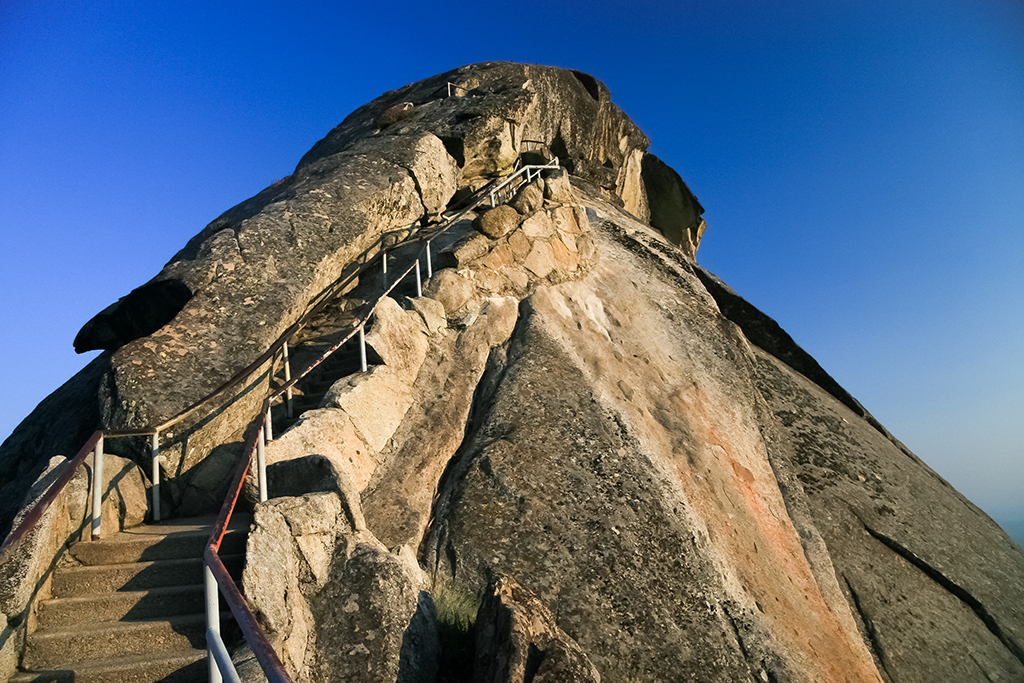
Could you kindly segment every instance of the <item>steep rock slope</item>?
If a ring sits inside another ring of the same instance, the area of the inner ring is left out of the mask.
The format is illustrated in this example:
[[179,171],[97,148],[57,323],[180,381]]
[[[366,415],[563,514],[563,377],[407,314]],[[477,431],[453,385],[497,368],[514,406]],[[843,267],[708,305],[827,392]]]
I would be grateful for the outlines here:
[[[615,106],[600,81],[575,71],[490,62],[459,69],[392,91],[355,111],[301,160],[294,175],[225,213],[193,239],[154,280],[182,282],[192,297],[158,330],[118,323],[150,289],[102,312],[81,337],[109,349],[91,369],[40,409],[46,415],[80,397],[97,401],[81,417],[121,428],[171,416],[260,354],[336,277],[516,163],[557,157],[566,171],[548,171],[504,205],[470,215],[455,228],[421,297],[382,301],[368,343],[382,364],[333,383],[322,401],[268,447],[273,500],[257,505],[243,581],[248,598],[296,680],[843,681],[1022,680],[1024,674],[1024,557],[999,528],[899,443],[773,321],[695,263],[694,255],[705,228],[700,205],[677,173],[646,153],[647,137]],[[188,425],[170,440],[166,467],[183,490],[200,484],[188,474],[238,439],[269,379],[264,372],[213,418]],[[31,420],[0,448],[0,465],[34,458]],[[368,277],[347,296],[370,300],[381,288]]]

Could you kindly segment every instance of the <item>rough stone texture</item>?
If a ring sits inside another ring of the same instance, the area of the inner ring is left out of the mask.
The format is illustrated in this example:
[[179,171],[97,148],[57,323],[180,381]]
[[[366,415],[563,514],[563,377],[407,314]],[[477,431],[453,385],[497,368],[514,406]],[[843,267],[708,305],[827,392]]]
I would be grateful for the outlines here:
[[440,366],[424,376],[417,387],[420,398],[403,425],[400,441],[386,457],[386,463],[363,494],[363,507],[371,530],[388,548],[407,543],[417,546],[429,519],[437,482],[448,462],[462,441],[477,384],[485,369],[492,350],[505,342],[511,333],[518,315],[516,300],[510,298],[488,299],[472,323],[461,332]]
[[554,227],[552,221],[551,215],[545,212],[539,212],[530,216],[523,221],[521,228],[522,233],[531,240],[550,238],[554,233]]
[[[358,141],[374,134],[379,113],[403,101],[416,105],[412,115],[388,133],[429,131],[442,140],[462,168],[462,184],[477,187],[496,175],[510,170],[524,147],[523,140],[540,140],[542,157],[554,154],[575,173],[604,186],[613,197],[620,170],[634,150],[647,150],[649,139],[614,105],[604,84],[586,73],[543,66],[493,62],[466,66],[396,89],[357,109],[304,156],[299,168],[348,149]],[[455,96],[447,98],[448,82],[456,84]]]
[[797,485],[806,493],[810,513],[826,545],[840,583],[880,661],[882,671],[894,681],[965,680],[1024,680],[1024,557],[997,525],[911,454],[821,388],[769,354],[757,348],[757,380],[761,392],[769,402],[781,429],[772,449],[773,462],[794,472]]
[[455,318],[475,294],[474,284],[453,269],[447,268],[436,272],[427,285],[424,292],[425,295],[436,300],[441,303],[449,318]]
[[[645,154],[642,161],[642,177],[650,213],[650,225],[662,232],[669,241],[680,247],[690,258],[694,258],[706,225],[701,217],[704,212],[703,208],[676,171],[652,154]],[[635,214],[639,218],[643,219],[640,214]]]
[[[493,240],[475,233],[474,252],[435,273],[409,311],[385,300],[367,340],[385,364],[335,383],[322,410],[309,412],[270,449],[272,489],[297,494],[258,505],[242,583],[295,680],[435,680],[439,626],[422,568],[480,596],[498,575],[517,582],[481,612],[482,651],[505,652],[516,679],[635,681],[864,681],[1019,680],[1024,674],[1024,558],[1003,532],[907,451],[773,321],[692,261],[704,227],[699,204],[676,174],[645,152],[648,141],[611,102],[604,86],[587,74],[541,67],[494,63],[466,67],[390,92],[358,110],[307,154],[291,177],[228,212],[186,246],[153,282],[180,281],[196,294],[161,330],[107,353],[47,401],[0,449],[2,482],[32,481],[52,453],[75,451],[89,431],[64,451],[46,428],[70,414],[69,431],[91,429],[101,416],[109,425],[139,425],[174,412],[257,356],[336,274],[442,208],[456,187],[474,188],[513,166],[528,139],[532,160],[555,154],[572,173],[548,172],[520,226]],[[268,383],[266,366],[212,412],[162,435],[168,497],[179,510],[208,505]],[[73,498],[17,561],[4,564],[2,659],[19,647],[31,596],[88,509]],[[403,116],[380,131],[380,114],[400,103]],[[471,232],[468,215],[437,247]],[[671,239],[643,223],[645,201],[653,224]],[[448,80],[462,87],[446,98]]]
[[147,491],[141,470],[133,461],[105,452],[103,462],[103,493],[101,527],[103,534],[122,530],[144,523],[148,508]]
[[[470,233],[439,252],[436,259],[437,267],[442,269],[447,268],[463,268],[469,263],[487,253],[490,247],[489,235],[474,233]],[[484,216],[494,213],[494,211],[488,211]]]
[[646,156],[642,150],[634,149],[629,154],[625,162],[620,169],[616,184],[617,192],[623,202],[623,208],[645,224],[651,220],[651,211],[649,206],[646,185],[642,179],[642,159]]
[[557,203],[568,203],[576,201],[576,198],[569,183],[567,172],[562,168],[545,171],[544,199]]
[[270,500],[255,507],[254,527],[249,537],[243,584],[247,596],[292,677],[298,681],[399,681],[414,683],[434,681],[439,653],[436,617],[428,594],[424,593],[425,576],[407,546],[390,553],[362,525],[357,496],[344,502],[333,492]]
[[269,467],[277,463],[313,455],[320,455],[330,461],[337,472],[344,474],[358,490],[363,489],[377,467],[371,448],[359,437],[348,414],[340,409],[327,408],[305,412],[294,426],[270,442],[266,448],[266,460]]
[[481,406],[476,429],[460,453],[459,469],[450,473],[434,512],[433,558],[447,571],[482,588],[491,574],[508,574],[533,591],[558,618],[559,626],[579,643],[605,680],[662,679],[735,680],[774,675],[779,680],[881,680],[830,569],[811,566],[769,461],[761,429],[767,414],[752,377],[749,347],[731,324],[723,320],[698,279],[680,267],[663,274],[604,236],[599,264],[582,280],[540,290],[528,299],[508,353],[508,364],[489,406]]
[[539,210],[543,205],[544,198],[543,191],[537,182],[532,182],[523,186],[517,194],[510,204],[517,212],[523,215],[527,215]]
[[538,598],[510,578],[502,576],[490,587],[480,607],[476,625],[477,631],[476,659],[473,679],[475,683],[513,683],[526,680],[574,683],[600,683],[600,674],[576,643],[558,627],[554,617]]
[[501,238],[516,228],[521,218],[520,213],[508,205],[502,204],[479,215],[473,222],[473,227],[491,239]]
[[[100,401],[103,424],[112,429],[140,428],[171,417],[218,386],[261,354],[304,310],[313,297],[339,277],[343,268],[362,254],[375,251],[382,233],[412,225],[426,215],[441,211],[457,188],[459,169],[438,138],[425,132],[407,136],[385,136],[362,141],[349,150],[304,166],[290,176],[222,215],[189,242],[154,279],[154,283],[174,281],[183,283],[194,295],[172,320],[152,334],[127,343],[112,354]],[[220,443],[239,440],[267,385],[257,370],[254,381],[242,391],[244,397],[211,421],[191,418],[174,429],[175,436],[164,451],[167,479],[182,481],[167,488],[174,504],[197,463]]]
[[[20,544],[8,551],[0,567],[0,613],[5,617],[0,644],[0,677],[5,679],[14,673],[23,647],[26,629],[32,618],[35,601],[49,597],[48,581],[68,544],[78,540],[87,532],[87,519],[89,515],[89,484],[91,469],[79,468],[66,487],[56,498],[40,519],[34,530],[24,537]],[[28,492],[25,507],[14,521],[14,528],[38,501],[70,461],[62,456],[55,456]]]
[[59,454],[68,454],[71,458],[79,451],[99,424],[99,412],[95,399],[105,367],[109,362],[109,354],[103,353],[40,403],[0,446],[0,538],[6,538],[14,518],[26,505],[26,493],[49,466],[51,458]]
[[175,280],[160,280],[143,285],[102,311],[86,323],[75,338],[74,347],[77,353],[100,349],[114,350],[135,339],[153,334],[174,318],[192,296],[191,290],[182,282]]
[[391,298],[385,298],[377,306],[373,328],[366,338],[366,342],[386,364],[371,368],[368,372],[340,380],[330,388],[322,403],[323,407],[341,409],[350,419],[360,440],[375,454],[385,446],[413,402],[412,385],[425,357],[428,344],[422,318],[413,311],[404,311]]
[[403,658],[403,640],[420,608],[421,587],[416,579],[409,576],[402,561],[394,555],[368,544],[359,544],[348,557],[337,553],[331,568],[331,577],[315,603],[314,611],[319,629],[318,660],[313,670],[313,680],[346,682],[431,681],[436,671],[436,634],[433,642],[434,658],[421,650],[417,656],[408,651]]
[[421,316],[427,332],[431,335],[437,335],[447,328],[447,320],[445,310],[443,304],[437,300],[426,297],[408,298],[409,305]]

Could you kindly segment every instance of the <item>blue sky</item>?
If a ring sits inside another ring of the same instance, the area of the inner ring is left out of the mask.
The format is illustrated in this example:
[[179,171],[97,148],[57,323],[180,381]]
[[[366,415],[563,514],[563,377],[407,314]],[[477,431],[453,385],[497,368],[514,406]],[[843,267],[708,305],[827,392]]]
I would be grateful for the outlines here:
[[5,438],[33,406],[94,356],[75,356],[71,343],[80,326],[96,312],[153,276],[186,240],[223,211],[291,172],[301,155],[354,108],[385,91],[468,62],[510,60],[577,68],[604,80],[616,101],[652,139],[652,150],[678,170],[704,205],[709,227],[697,259],[774,318],[891,431],[961,491],[1001,521],[1024,520],[1024,35],[1024,4],[1020,0],[840,1],[557,2],[487,3],[294,3],[121,2],[55,3],[7,0],[0,4],[0,311],[0,350],[7,387],[0,399],[0,438]]

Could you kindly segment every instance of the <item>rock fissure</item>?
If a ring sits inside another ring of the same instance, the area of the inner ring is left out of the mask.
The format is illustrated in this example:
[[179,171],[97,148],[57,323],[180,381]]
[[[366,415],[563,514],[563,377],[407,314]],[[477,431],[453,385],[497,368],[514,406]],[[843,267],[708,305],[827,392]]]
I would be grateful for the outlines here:
[[853,601],[853,606],[859,617],[877,661],[882,668],[882,672],[890,683],[900,683],[892,674],[888,662],[889,655],[882,642],[874,621],[862,606],[860,597],[848,578],[844,574],[843,579]]
[[894,539],[872,528],[861,520],[863,527],[868,534],[917,568],[932,580],[972,610],[985,626],[1020,663],[1024,664],[1024,648],[1009,638],[984,605],[966,590],[929,563]]

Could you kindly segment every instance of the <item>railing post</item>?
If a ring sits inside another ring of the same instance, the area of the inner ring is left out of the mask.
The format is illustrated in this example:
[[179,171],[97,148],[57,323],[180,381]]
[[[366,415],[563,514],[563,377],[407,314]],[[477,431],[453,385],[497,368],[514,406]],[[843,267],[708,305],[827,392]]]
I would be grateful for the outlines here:
[[273,435],[271,406],[268,404],[266,416],[266,426],[265,437],[267,443],[273,441],[274,435]]
[[364,324],[359,325],[359,335],[358,333],[360,350],[361,372],[367,372],[367,363],[364,328]]
[[268,499],[266,475],[265,440],[266,433],[264,428],[261,428],[257,437],[257,472],[260,502],[264,502]]
[[495,200],[494,191],[491,191],[490,196],[489,194],[490,200],[490,205],[493,209],[495,206]]
[[[286,383],[291,381],[291,377],[289,355],[289,347],[287,342],[284,342],[283,347],[283,353],[284,375]],[[290,386],[286,391],[285,405],[287,418],[293,418],[292,389]]]
[[422,281],[421,274],[420,261],[421,260],[417,259],[415,268],[416,280],[416,286],[417,298],[422,297]]
[[430,247],[432,242],[429,239],[426,243],[426,261],[427,279],[430,279],[432,276],[432,270],[431,251]]
[[153,521],[158,522],[161,520],[160,477],[159,452],[159,433],[152,434],[151,447],[152,487],[153,507]]
[[91,535],[93,540],[98,539],[101,534],[102,500],[103,486],[103,457],[104,441],[101,435],[96,444],[94,451],[93,476],[92,515],[92,528]]
[[388,286],[387,265],[387,253],[383,251],[383,243],[382,245],[382,279],[383,285],[382,289],[386,290]]
[[211,635],[219,637],[220,633],[219,593],[216,581],[210,568],[204,560],[204,572],[205,602],[207,629],[207,653],[209,674],[208,679],[211,683],[221,683],[222,677],[215,656],[215,646],[212,641]]

